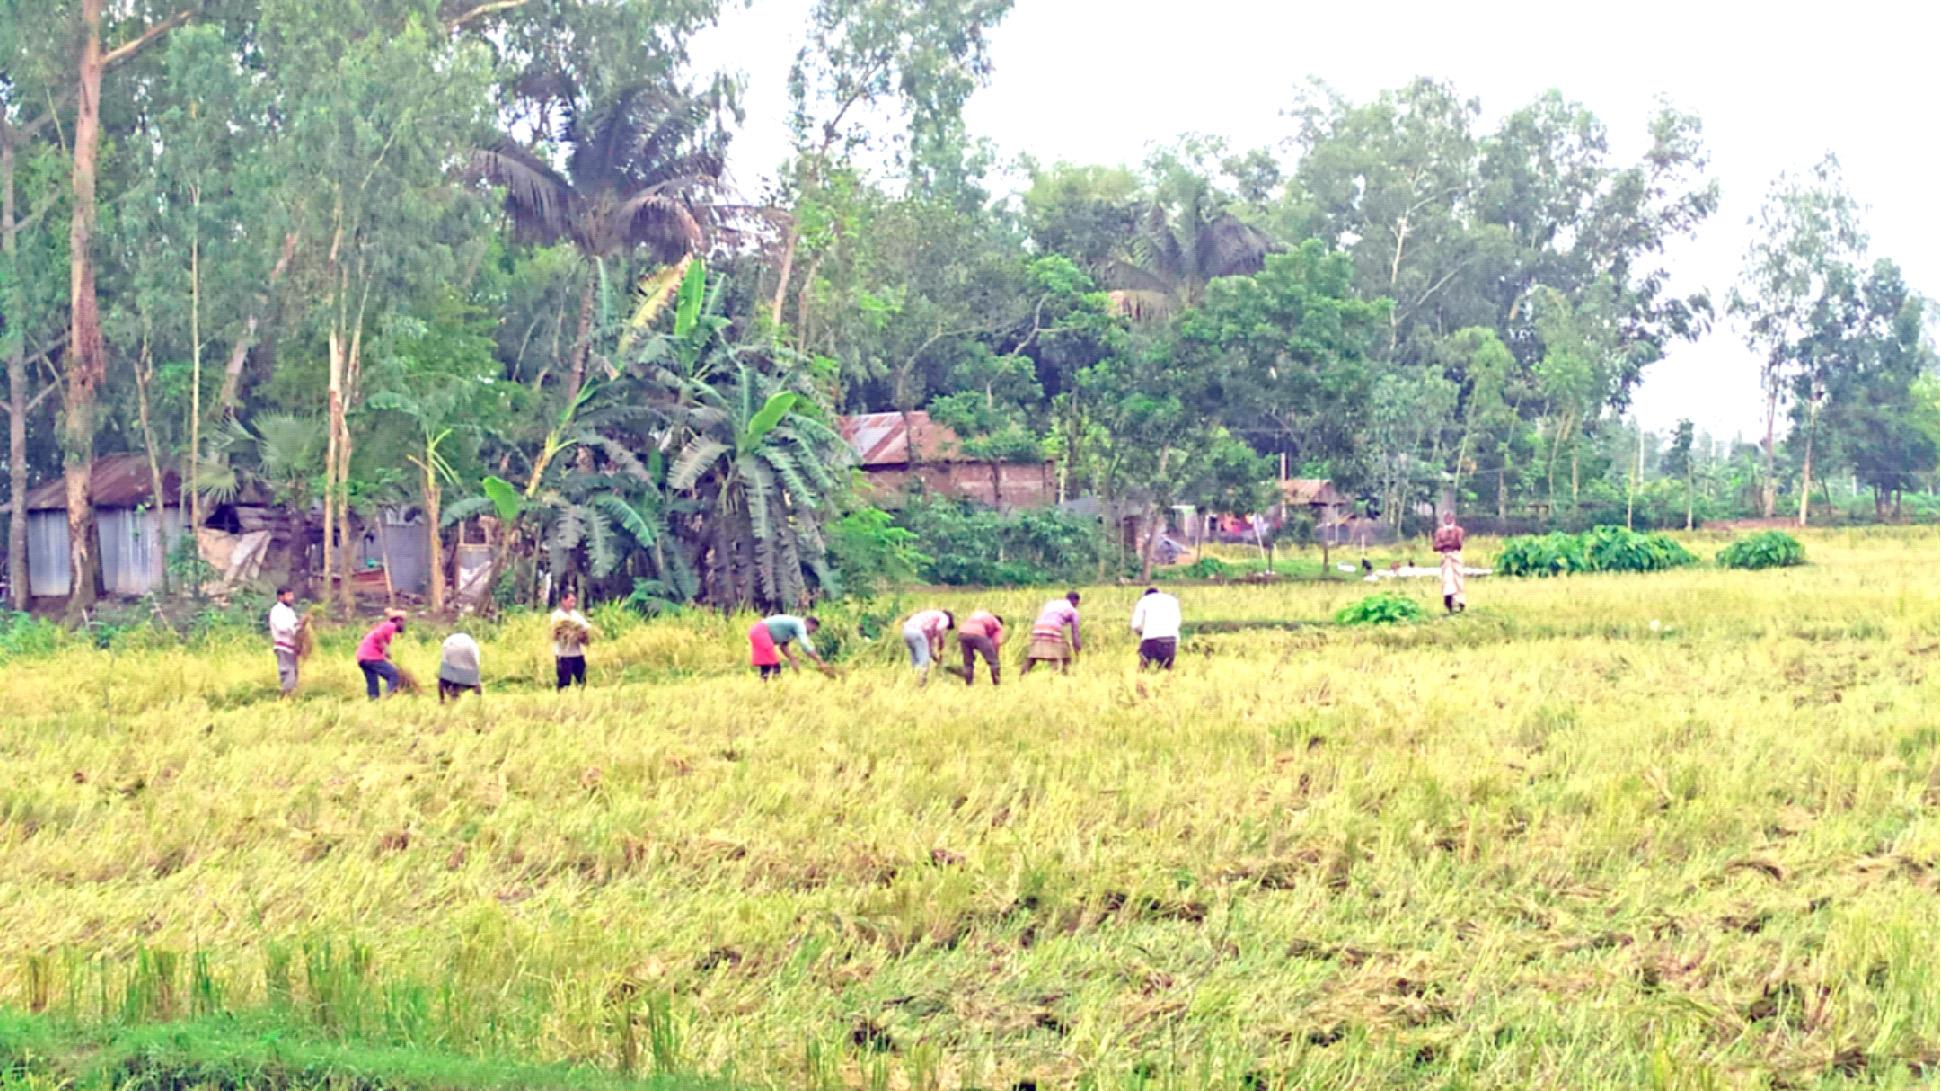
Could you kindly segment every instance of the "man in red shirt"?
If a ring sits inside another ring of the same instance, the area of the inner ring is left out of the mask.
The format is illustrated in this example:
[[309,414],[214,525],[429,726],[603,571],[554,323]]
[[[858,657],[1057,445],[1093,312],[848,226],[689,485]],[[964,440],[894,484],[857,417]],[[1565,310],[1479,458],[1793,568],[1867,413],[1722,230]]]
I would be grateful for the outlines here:
[[388,696],[395,693],[402,680],[398,669],[389,659],[389,647],[392,641],[405,627],[406,618],[403,612],[395,609],[387,612],[385,620],[365,634],[357,649],[356,660],[364,676],[368,699],[375,700],[380,697],[379,684],[380,678],[384,683],[384,695]]
[[1451,511],[1444,514],[1443,523],[1434,533],[1432,546],[1441,556],[1441,570],[1442,588],[1446,611],[1452,614],[1466,610],[1466,601],[1461,553],[1464,540],[1464,530],[1456,521],[1455,513]]

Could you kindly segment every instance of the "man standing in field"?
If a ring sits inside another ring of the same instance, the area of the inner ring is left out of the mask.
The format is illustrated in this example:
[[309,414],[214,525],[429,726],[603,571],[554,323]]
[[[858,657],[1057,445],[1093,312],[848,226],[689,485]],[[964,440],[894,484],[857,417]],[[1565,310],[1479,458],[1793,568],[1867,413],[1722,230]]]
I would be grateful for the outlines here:
[[831,668],[822,660],[811,643],[810,636],[819,629],[819,619],[813,616],[801,617],[778,613],[759,621],[749,631],[751,661],[764,681],[780,674],[784,656],[790,669],[800,669],[791,645],[799,642],[804,654],[826,675],[832,674]]
[[438,680],[439,703],[443,704],[449,699],[454,702],[466,692],[482,693],[480,649],[475,639],[461,630],[448,636],[442,644]]
[[402,611],[393,609],[387,612],[385,620],[365,634],[358,646],[356,654],[357,663],[364,676],[368,699],[376,700],[380,697],[379,684],[380,678],[384,683],[384,696],[394,695],[401,683],[401,675],[397,667],[389,661],[388,652],[391,642],[405,628],[406,618]]
[[963,674],[967,685],[974,684],[976,661],[979,655],[985,660],[993,687],[1000,684],[999,648],[1003,639],[1003,622],[1001,617],[978,609],[957,627],[958,636],[963,662]]
[[570,684],[584,688],[586,680],[585,644],[589,641],[593,628],[587,618],[577,610],[577,599],[575,593],[567,592],[561,596],[559,606],[550,616],[553,648],[556,667],[556,690],[564,690]]
[[302,621],[294,609],[294,590],[288,586],[280,586],[276,593],[276,599],[268,614],[268,625],[277,666],[278,677],[282,698],[288,698],[294,695],[299,683],[298,634]]
[[1140,637],[1138,653],[1141,671],[1156,664],[1167,671],[1173,670],[1181,626],[1181,607],[1176,597],[1160,591],[1155,587],[1148,587],[1135,607],[1130,623],[1132,631]]
[[[1038,662],[1057,662],[1062,673],[1068,673],[1070,664],[1082,650],[1078,606],[1082,598],[1077,591],[1070,591],[1064,598],[1051,600],[1045,604],[1032,628],[1021,675],[1028,674]],[[1067,626],[1070,630],[1070,641],[1064,636]]]
[[1457,522],[1455,512],[1449,511],[1444,514],[1443,523],[1434,533],[1432,545],[1441,557],[1441,570],[1442,590],[1446,611],[1452,614],[1466,610],[1465,584],[1462,563],[1462,550],[1465,532]]
[[906,622],[902,631],[902,636],[911,657],[912,667],[916,671],[920,686],[927,684],[928,674],[935,660],[942,655],[945,635],[956,628],[955,616],[947,610],[931,609],[913,614]]

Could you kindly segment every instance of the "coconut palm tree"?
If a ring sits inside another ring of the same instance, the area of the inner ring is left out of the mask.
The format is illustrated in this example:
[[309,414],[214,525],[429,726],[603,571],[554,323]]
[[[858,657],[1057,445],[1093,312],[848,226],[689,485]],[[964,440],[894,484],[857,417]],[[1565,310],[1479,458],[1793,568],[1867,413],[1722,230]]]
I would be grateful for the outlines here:
[[[505,189],[504,204],[518,238],[548,245],[568,240],[586,260],[576,334],[567,363],[566,402],[571,405],[582,386],[594,331],[594,300],[608,260],[640,250],[663,262],[672,262],[701,249],[721,183],[727,134],[709,100],[665,87],[643,85],[623,89],[605,107],[589,112],[567,111],[557,134],[546,134],[538,150],[507,139],[476,154],[475,167],[485,179]],[[543,152],[564,147],[564,170],[557,169]]]
[[1163,321],[1181,310],[1197,305],[1209,281],[1217,277],[1255,274],[1263,268],[1266,255],[1276,248],[1266,233],[1225,209],[1204,179],[1192,179],[1172,202],[1157,198],[1141,215],[1135,236],[1122,253],[1106,261],[1101,273],[1115,304],[1128,316],[1141,321]]

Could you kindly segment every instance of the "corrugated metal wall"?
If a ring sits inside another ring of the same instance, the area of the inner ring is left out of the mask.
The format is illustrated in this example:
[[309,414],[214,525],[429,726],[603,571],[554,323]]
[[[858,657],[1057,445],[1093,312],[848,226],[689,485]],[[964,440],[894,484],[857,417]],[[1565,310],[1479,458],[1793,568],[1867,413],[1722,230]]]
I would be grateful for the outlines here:
[[[396,591],[412,594],[424,594],[428,586],[429,560],[429,545],[425,528],[421,519],[404,523],[395,512],[387,512],[380,527],[368,525],[360,539],[356,561],[360,567],[377,567],[389,562],[391,584]],[[380,528],[384,536],[381,546],[376,536]]]
[[163,586],[167,553],[181,538],[183,527],[180,508],[172,507],[160,510],[108,509],[97,512],[104,589],[110,594],[138,597],[159,591]]
[[71,584],[70,571],[69,538],[66,513],[62,511],[32,511],[28,516],[29,590],[33,597],[64,597],[69,594]]

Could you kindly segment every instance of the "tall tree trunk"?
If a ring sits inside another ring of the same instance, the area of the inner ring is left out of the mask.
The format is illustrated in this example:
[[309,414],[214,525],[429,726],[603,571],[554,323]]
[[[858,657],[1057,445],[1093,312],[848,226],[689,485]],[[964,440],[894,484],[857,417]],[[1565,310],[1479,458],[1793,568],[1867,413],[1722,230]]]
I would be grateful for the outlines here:
[[1813,467],[1813,453],[1819,403],[1819,399],[1809,388],[1809,415],[1808,430],[1803,460],[1798,517],[1798,526],[1805,527],[1808,523],[1808,519]]
[[[1165,509],[1160,502],[1166,497],[1156,496],[1148,505],[1148,526],[1141,554],[1141,583],[1149,581],[1154,564],[1155,547],[1160,534]],[[1156,476],[1159,481],[1164,481],[1170,461],[1171,447],[1164,447],[1161,452]]]
[[1634,530],[1634,511],[1635,493],[1642,470],[1643,460],[1642,429],[1640,425],[1637,431],[1637,452],[1632,471],[1627,478],[1626,530]]
[[1776,491],[1774,477],[1774,435],[1779,393],[1776,385],[1768,391],[1765,435],[1763,445],[1763,466],[1760,490],[1761,513],[1764,518],[1772,518],[1776,503]]
[[254,346],[261,321],[270,310],[273,300],[272,293],[294,258],[298,237],[294,231],[285,236],[278,258],[271,271],[264,291],[257,296],[256,311],[245,319],[243,329],[232,346],[226,363],[218,402],[221,412],[233,415],[239,403],[240,378],[250,351]]
[[799,240],[799,229],[791,217],[778,267],[778,282],[770,310],[771,324],[778,332],[782,326],[782,315],[792,274],[792,269]]
[[[1507,481],[1510,471],[1510,457],[1507,443],[1501,450],[1500,466],[1498,471],[1497,500],[1497,513],[1499,524],[1507,521]],[[1499,526],[1498,533],[1507,533],[1506,528]]]
[[425,460],[419,464],[423,473],[423,488],[427,528],[428,566],[428,603],[434,614],[441,613],[445,609],[444,560],[440,526],[441,493],[435,469],[438,464],[435,448],[427,443]]
[[189,473],[182,483],[188,488],[189,528],[200,528],[203,522],[201,505],[200,474],[201,449],[200,444],[201,410],[201,293],[199,233],[200,197],[199,188],[191,187],[192,210],[190,268],[191,312],[190,316],[191,356],[191,373],[189,439]]
[[[145,321],[141,352],[134,369],[138,396],[138,412],[150,476],[151,491],[159,521],[166,521],[165,483],[152,424],[149,387],[152,376],[152,361],[150,340]],[[162,587],[165,592],[169,589],[168,570],[166,559],[166,533],[163,529],[161,540],[163,544],[164,556]],[[191,523],[191,533],[199,524]]]
[[1688,455],[1686,478],[1687,506],[1687,515],[1685,528],[1688,532],[1694,530],[1694,477]]
[[583,382],[591,344],[595,295],[596,268],[590,266],[582,289],[579,305],[576,337],[572,347],[566,391],[566,404],[571,405],[577,397]]
[[83,35],[77,70],[77,102],[72,159],[73,204],[70,233],[70,345],[66,362],[62,446],[70,547],[71,592],[66,612],[70,621],[79,621],[94,600],[95,586],[92,540],[91,475],[94,444],[94,405],[97,388],[105,375],[105,349],[100,323],[91,248],[96,216],[96,172],[100,135],[101,40],[102,0],[81,0]]
[[[9,434],[8,495],[10,503],[7,554],[7,574],[11,605],[15,610],[26,611],[31,598],[27,562],[28,521],[25,500],[27,476],[26,421],[28,406],[22,295],[18,276],[10,276],[5,311],[9,334],[6,355],[6,368],[9,391]],[[0,248],[10,269],[16,256],[18,227],[15,216],[15,136],[11,125],[0,116]]]

